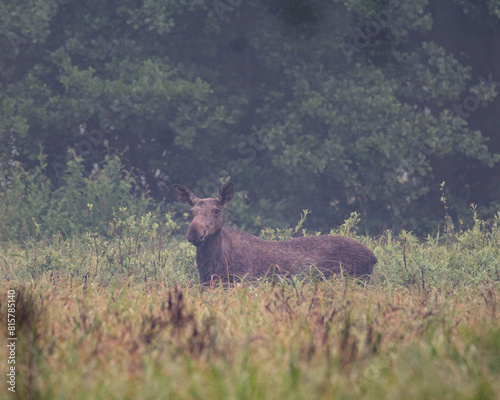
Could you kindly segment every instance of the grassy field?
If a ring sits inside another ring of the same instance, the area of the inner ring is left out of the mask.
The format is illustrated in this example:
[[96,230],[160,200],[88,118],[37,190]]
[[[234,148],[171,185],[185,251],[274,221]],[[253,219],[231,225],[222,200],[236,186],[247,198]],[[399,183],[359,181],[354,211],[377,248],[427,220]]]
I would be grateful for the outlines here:
[[[357,238],[374,250],[379,261],[372,279],[366,286],[341,276],[329,281],[313,282],[303,279],[201,289],[196,282],[193,248],[175,236],[176,228],[169,219],[160,223],[148,217],[138,220],[130,219],[107,238],[91,234],[79,241],[57,238],[47,241],[32,238],[21,245],[3,244],[0,289],[0,305],[2,325],[0,369],[5,379],[8,369],[6,348],[8,291],[15,290],[16,346],[16,393],[9,392],[3,379],[0,398],[30,399],[353,399],[499,399],[500,393],[500,218],[476,222],[472,229],[419,240],[406,232],[394,238],[390,231],[376,240],[355,235],[355,220],[347,221],[337,232]],[[276,236],[285,236],[291,232],[275,232]]]

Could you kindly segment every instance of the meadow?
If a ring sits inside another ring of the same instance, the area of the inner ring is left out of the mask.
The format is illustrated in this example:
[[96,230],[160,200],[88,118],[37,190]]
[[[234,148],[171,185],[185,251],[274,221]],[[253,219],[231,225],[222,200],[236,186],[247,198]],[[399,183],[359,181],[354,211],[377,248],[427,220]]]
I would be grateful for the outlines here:
[[[395,236],[389,231],[376,239],[358,235],[356,213],[334,232],[356,238],[372,249],[379,261],[369,283],[357,282],[343,275],[327,281],[297,277],[201,288],[197,281],[193,246],[184,241],[177,224],[170,215],[160,218],[150,214],[113,219],[107,235],[91,232],[77,239],[58,236],[48,239],[34,234],[21,243],[1,243],[0,311],[2,324],[0,369],[5,379],[9,366],[7,359],[8,293],[15,293],[16,381],[15,393],[8,391],[4,378],[1,387],[1,399],[323,399],[500,399],[500,212],[489,221],[479,220],[473,207],[473,227],[444,228],[441,233],[420,239],[405,231]],[[263,236],[277,239],[306,234],[300,223],[293,229],[264,231]]]

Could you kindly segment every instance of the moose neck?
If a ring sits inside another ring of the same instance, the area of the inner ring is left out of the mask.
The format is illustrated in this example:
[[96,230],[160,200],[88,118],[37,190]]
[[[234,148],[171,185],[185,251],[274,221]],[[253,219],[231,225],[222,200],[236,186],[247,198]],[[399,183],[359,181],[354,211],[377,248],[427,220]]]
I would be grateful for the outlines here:
[[212,276],[222,276],[221,274],[225,273],[225,260],[223,247],[224,238],[223,231],[222,229],[207,239],[201,246],[197,247],[196,256],[197,264],[200,275],[201,282],[206,282],[211,280]]

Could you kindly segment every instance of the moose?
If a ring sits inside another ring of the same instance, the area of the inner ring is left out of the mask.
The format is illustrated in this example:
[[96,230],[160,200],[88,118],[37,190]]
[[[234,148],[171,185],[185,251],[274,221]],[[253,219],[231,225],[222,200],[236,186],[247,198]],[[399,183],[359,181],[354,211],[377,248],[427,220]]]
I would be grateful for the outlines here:
[[199,199],[189,188],[177,184],[173,185],[174,196],[180,202],[190,207],[189,214],[191,221],[187,230],[186,239],[196,247],[196,260],[201,284],[209,284],[217,280],[229,283],[243,279],[256,279],[268,276],[287,276],[301,274],[326,278],[344,272],[354,277],[368,278],[372,272],[377,260],[372,251],[359,242],[346,237],[335,235],[320,235],[304,237],[281,241],[265,240],[239,230],[223,227],[222,215],[225,205],[234,198],[234,184],[228,181],[219,188],[217,198]]

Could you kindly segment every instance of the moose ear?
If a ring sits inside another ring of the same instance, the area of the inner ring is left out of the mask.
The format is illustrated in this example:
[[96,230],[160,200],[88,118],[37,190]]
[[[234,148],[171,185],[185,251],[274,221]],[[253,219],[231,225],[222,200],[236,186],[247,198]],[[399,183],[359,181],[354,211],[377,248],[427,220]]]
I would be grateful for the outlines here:
[[234,186],[232,182],[228,182],[223,185],[219,188],[217,200],[223,206],[233,199],[234,195]]
[[197,197],[193,194],[191,190],[184,186],[176,184],[174,184],[173,187],[174,195],[177,200],[182,203],[192,207],[198,201],[198,197]]

